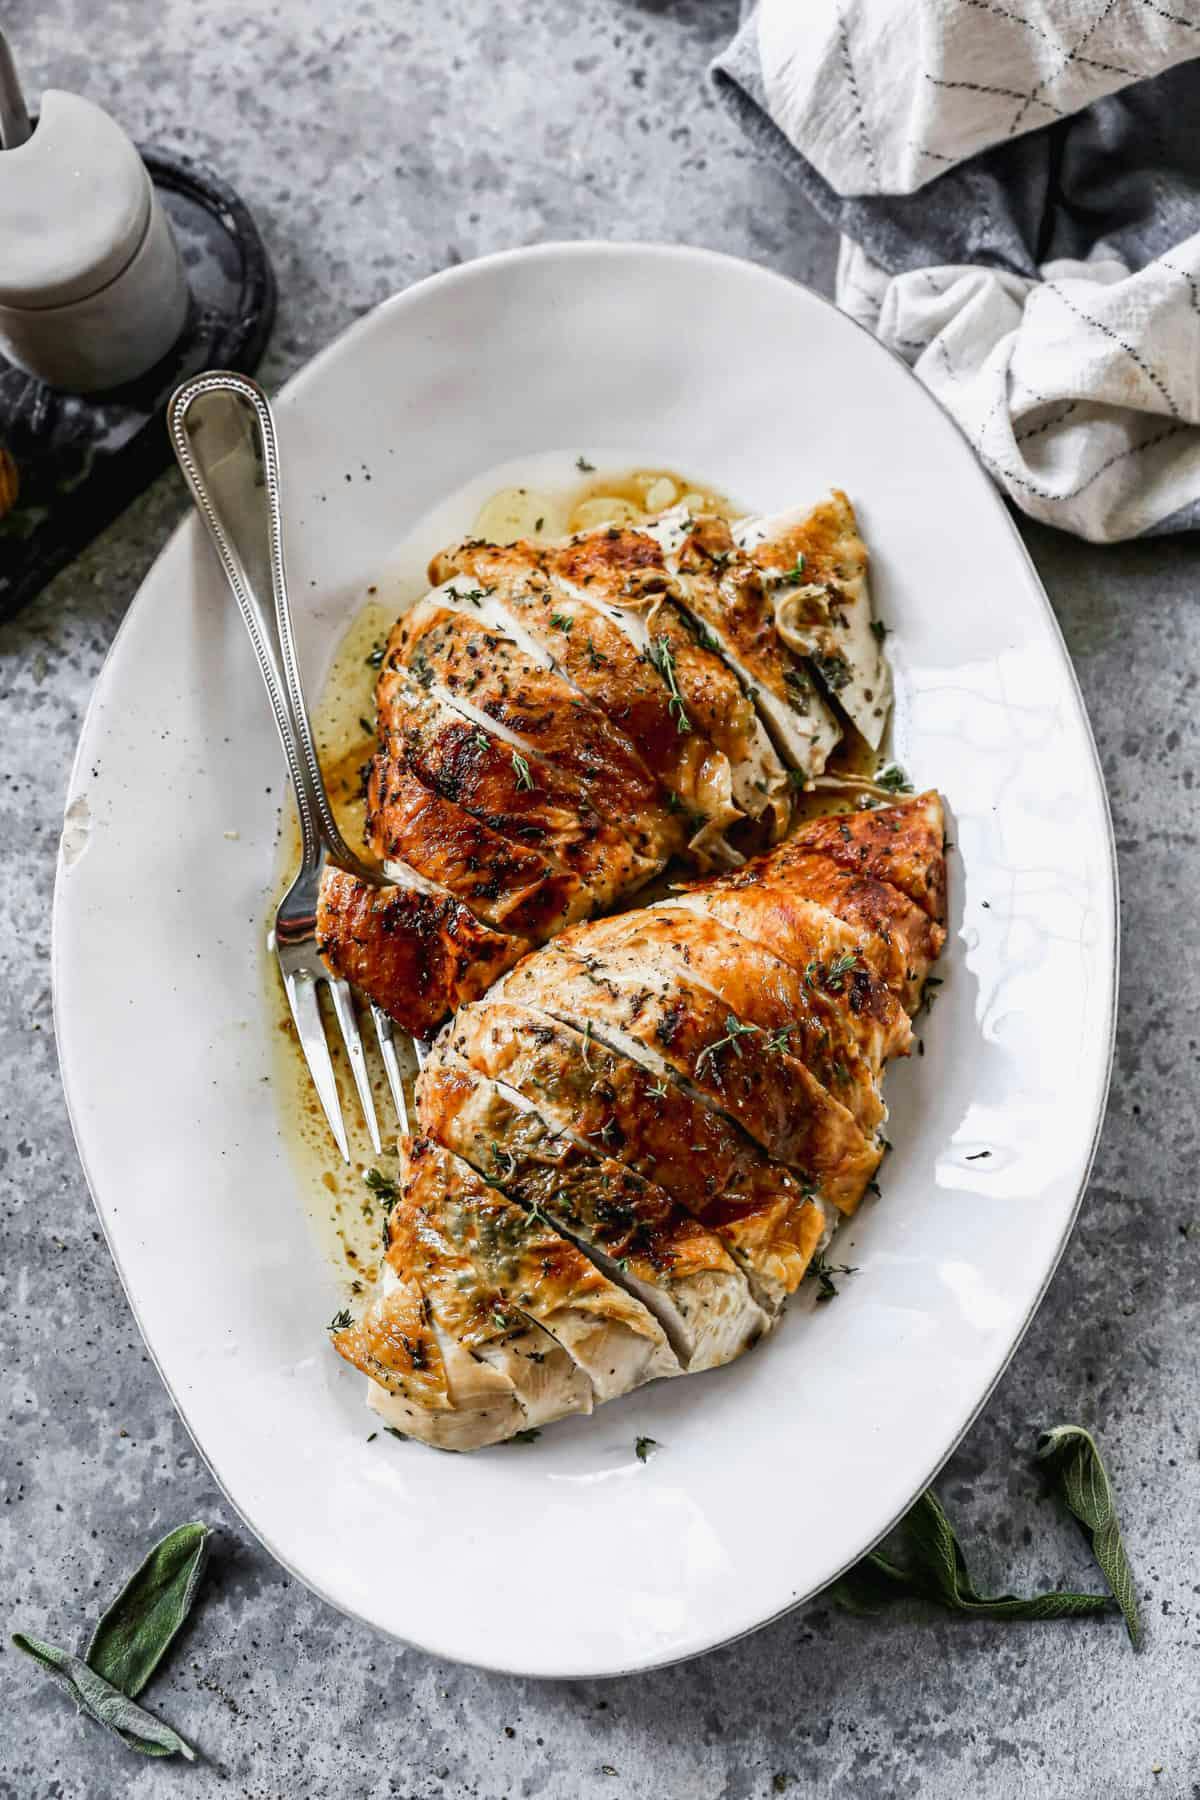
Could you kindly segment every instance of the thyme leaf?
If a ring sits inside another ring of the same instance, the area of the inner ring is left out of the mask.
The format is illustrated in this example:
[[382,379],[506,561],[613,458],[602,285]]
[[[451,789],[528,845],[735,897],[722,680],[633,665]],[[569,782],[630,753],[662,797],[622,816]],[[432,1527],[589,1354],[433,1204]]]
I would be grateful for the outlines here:
[[521,753],[514,749],[511,753],[511,761],[516,774],[518,789],[531,790],[535,787],[528,761]]
[[691,733],[693,727],[678,686],[675,660],[668,635],[664,633],[651,640],[648,650],[651,662],[666,684],[670,694],[669,709],[679,734]]
[[756,1025],[742,1022],[730,1013],[725,1018],[726,1034],[704,1048],[696,1059],[694,1070],[695,1075],[699,1076],[705,1063],[710,1060],[714,1061],[718,1054],[727,1046],[731,1047],[739,1061],[743,1056],[737,1040],[743,1036],[760,1032],[761,1028]]

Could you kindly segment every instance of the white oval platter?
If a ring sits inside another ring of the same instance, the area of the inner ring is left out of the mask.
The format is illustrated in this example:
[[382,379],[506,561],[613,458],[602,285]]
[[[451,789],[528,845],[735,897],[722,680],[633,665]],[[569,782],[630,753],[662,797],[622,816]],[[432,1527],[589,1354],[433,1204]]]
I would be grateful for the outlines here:
[[[894,1071],[882,1199],[869,1201],[851,1230],[856,1273],[831,1305],[798,1304],[775,1337],[726,1371],[652,1387],[520,1445],[459,1457],[369,1436],[361,1379],[328,1350],[323,1325],[338,1302],[334,1277],[307,1221],[269,1079],[273,1063],[259,963],[282,791],[281,759],[246,641],[194,519],[175,534],[133,602],[96,687],[71,781],[55,905],[54,964],[58,1042],[73,1125],[92,1194],[139,1324],[168,1389],[225,1492],[272,1554],[336,1606],[431,1652],[525,1675],[596,1676],[662,1665],[739,1636],[818,1590],[870,1547],[931,1478],[983,1403],[1035,1310],[1071,1228],[1102,1116],[1111,1053],[1116,967],[1114,856],[1102,781],[1074,677],[1045,595],[1008,515],[963,439],[906,369],[821,298],[759,267],[685,248],[570,243],[496,256],[425,281],[364,317],[279,395],[292,584],[312,693],[363,590],[416,520],[496,466],[619,445],[770,512],[843,486],[859,509],[898,682],[897,747],[918,785],[941,788],[952,815],[951,930],[922,1056]],[[633,1452],[639,1434],[662,1446],[644,1465]]]

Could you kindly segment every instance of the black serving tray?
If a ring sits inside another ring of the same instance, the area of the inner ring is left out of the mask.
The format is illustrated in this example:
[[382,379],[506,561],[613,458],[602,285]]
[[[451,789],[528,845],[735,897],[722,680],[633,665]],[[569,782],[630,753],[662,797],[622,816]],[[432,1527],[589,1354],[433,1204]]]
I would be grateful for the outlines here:
[[[202,166],[175,154],[138,146],[176,234],[193,296],[187,326],[175,349],[138,380],[100,395],[79,396],[57,393],[0,358],[0,447],[11,461],[0,458],[0,619],[23,606],[172,461],[162,409],[178,382],[209,366],[252,373],[261,359],[275,315],[275,280],[265,246],[247,207],[229,185]],[[4,510],[15,464],[17,499]]]

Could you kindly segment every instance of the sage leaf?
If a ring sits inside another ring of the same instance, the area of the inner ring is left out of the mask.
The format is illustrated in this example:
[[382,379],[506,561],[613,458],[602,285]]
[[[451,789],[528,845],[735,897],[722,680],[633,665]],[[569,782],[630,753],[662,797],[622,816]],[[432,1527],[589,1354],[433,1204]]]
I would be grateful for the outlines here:
[[85,1660],[89,1667],[128,1697],[135,1697],[149,1680],[191,1609],[206,1561],[210,1529],[196,1521],[176,1528],[153,1548],[100,1619],[87,1648]]
[[50,1678],[70,1695],[78,1709],[115,1734],[130,1748],[147,1755],[158,1756],[181,1754],[188,1760],[195,1760],[195,1752],[170,1726],[159,1720],[115,1687],[80,1658],[20,1632],[12,1634],[12,1644],[36,1661]]
[[896,1562],[879,1551],[872,1552],[836,1583],[833,1597],[852,1611],[878,1610],[878,1603],[902,1595],[922,1597],[955,1612],[1000,1619],[1045,1620],[1107,1611],[1111,1604],[1108,1595],[1058,1591],[1027,1597],[1008,1594],[990,1595],[981,1594],[972,1578],[954,1528],[931,1489],[922,1494],[898,1527],[904,1561]]
[[1055,1479],[1065,1502],[1088,1536],[1095,1559],[1122,1613],[1133,1648],[1140,1648],[1141,1628],[1132,1573],[1122,1539],[1113,1492],[1098,1448],[1090,1433],[1080,1426],[1062,1425],[1041,1433],[1036,1452]]
[[192,1608],[207,1557],[210,1529],[199,1522],[177,1527],[152,1549],[96,1624],[84,1659],[22,1633],[13,1634],[12,1643],[40,1664],[45,1673],[72,1697],[78,1709],[120,1737],[128,1747],[142,1754],[160,1756],[179,1754],[192,1761],[196,1754],[172,1728],[135,1703],[135,1697],[151,1677]]

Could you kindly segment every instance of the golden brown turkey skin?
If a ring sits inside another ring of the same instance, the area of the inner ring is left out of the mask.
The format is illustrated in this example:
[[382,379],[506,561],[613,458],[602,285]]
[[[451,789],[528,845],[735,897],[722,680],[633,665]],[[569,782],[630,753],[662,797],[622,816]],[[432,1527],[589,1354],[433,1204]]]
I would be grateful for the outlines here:
[[792,1172],[764,1157],[730,1119],[579,1031],[525,1008],[490,1000],[462,1010],[446,1029],[448,1047],[480,1072],[511,1085],[534,1102],[547,1122],[570,1132],[652,1180],[739,1253],[758,1278],[775,1294],[794,1291],[824,1229],[824,1214]]
[[922,909],[939,926],[946,922],[946,867],[944,847],[944,810],[940,796],[932,790],[881,809],[815,819],[801,826],[788,841],[796,849],[824,854],[841,867],[890,883]]
[[770,1156],[790,1165],[801,1178],[839,1206],[853,1207],[881,1160],[882,1150],[866,1136],[852,1115],[788,1049],[786,1036],[768,1034],[738,1019],[719,998],[681,976],[660,974],[647,963],[581,947],[574,953],[554,945],[514,970],[496,991],[503,999],[537,1008],[568,1024],[590,1026],[601,1041],[648,1063],[656,1075],[665,1069],[683,1077],[709,1104],[730,1116]]
[[[520,645],[467,612],[446,606],[435,591],[407,614],[394,635],[387,659],[403,663],[417,678],[442,687],[455,703],[464,702],[519,740],[525,757],[543,759],[581,783],[593,805],[619,825],[638,853],[659,867],[687,841],[681,819],[666,806],[666,796],[633,745],[601,709],[582,697],[561,675],[536,663]],[[531,774],[536,785],[540,769],[535,765]]]
[[537,1110],[463,1062],[441,1040],[420,1077],[417,1097],[424,1129],[514,1199],[594,1252],[658,1317],[685,1369],[696,1370],[728,1362],[755,1341],[771,1323],[719,1238],[634,1171],[546,1124]]
[[510,747],[416,686],[405,671],[387,667],[386,660],[376,689],[380,725],[391,757],[404,760],[423,784],[520,846],[538,852],[554,865],[573,874],[589,889],[595,906],[603,909],[646,878],[652,866],[642,863],[615,822],[596,813],[581,783],[546,762],[524,771]]
[[772,879],[786,883],[792,892],[821,906],[856,931],[861,957],[911,1013],[916,1010],[925,978],[941,950],[946,933],[892,884],[842,868],[826,856],[808,853],[788,843],[773,868]]
[[[643,760],[684,809],[720,827],[737,817],[757,817],[773,805],[770,794],[783,787],[784,775],[770,751],[748,696],[720,657],[700,643],[669,598],[678,585],[667,573],[660,546],[645,534],[613,528],[555,547],[522,542],[504,547],[470,541],[434,560],[429,574],[437,581],[462,573],[482,583],[555,660],[571,684],[606,712],[638,748]],[[763,764],[759,789],[747,766],[756,759]],[[776,830],[786,818],[785,804],[772,814]]]
[[510,840],[423,784],[404,761],[380,752],[371,762],[367,788],[367,822],[371,845],[382,861],[403,862],[471,908],[478,918],[497,929],[542,941],[589,910],[590,895],[576,875],[554,869],[543,856]]
[[317,913],[317,947],[331,972],[358,987],[411,1033],[424,1037],[454,1009],[485,992],[495,978],[531,947],[528,940],[502,935],[479,923],[468,909],[453,898],[395,885],[374,886],[343,870],[328,867],[323,878]]
[[737,1019],[782,1042],[868,1131],[880,1123],[884,1113],[877,1082],[883,1059],[882,1032],[870,1013],[850,1013],[770,952],[704,913],[667,901],[650,908],[639,909],[568,930],[554,941],[563,950],[581,949],[602,958],[614,952],[638,955],[649,967],[672,972],[708,988]]

